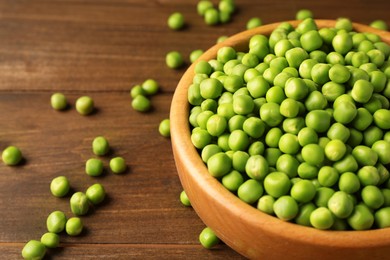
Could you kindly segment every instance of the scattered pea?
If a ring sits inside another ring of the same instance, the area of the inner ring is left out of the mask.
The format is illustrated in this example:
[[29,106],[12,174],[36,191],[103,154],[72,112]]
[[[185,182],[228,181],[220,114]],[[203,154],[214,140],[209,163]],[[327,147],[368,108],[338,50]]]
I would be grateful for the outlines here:
[[46,221],[47,230],[52,233],[58,233],[62,232],[65,228],[65,227],[67,220],[66,216],[65,215],[62,211],[55,211],[51,213],[50,213]]
[[181,67],[184,63],[183,57],[182,56],[179,52],[175,51],[172,51],[167,53],[165,61],[167,66],[172,69],[177,69]]
[[249,19],[246,25],[246,29],[252,29],[258,27],[262,25],[262,21],[261,19],[257,17],[252,17],[254,18]]
[[41,241],[42,245],[43,243],[45,247],[50,248],[54,248],[58,247],[60,240],[59,235],[55,233],[48,232],[44,234],[43,234],[40,241]]
[[22,257],[27,260],[31,259],[35,259],[38,260],[43,259],[46,253],[46,249],[45,245],[41,242],[36,240],[30,240],[30,241],[26,243],[22,250]]
[[183,190],[180,194],[180,200],[183,205],[188,207],[191,206],[191,203],[185,191]]
[[98,176],[102,175],[103,171],[103,162],[99,159],[95,158],[91,158],[87,160],[85,167],[85,171],[87,175],[95,177]]
[[58,176],[51,181],[50,188],[52,194],[57,197],[62,197],[66,195],[69,191],[70,190],[70,186],[69,181],[66,176]]
[[94,101],[91,97],[87,96],[82,96],[77,99],[75,105],[77,112],[82,115],[87,115],[91,114],[94,110]]
[[143,95],[155,95],[159,90],[159,85],[157,81],[153,79],[147,79],[142,83],[141,87],[143,91],[141,92],[144,92],[139,94]]
[[173,30],[179,30],[183,28],[185,24],[185,20],[183,14],[179,12],[174,12],[176,13],[173,13],[169,16],[167,21],[168,27],[172,29]]
[[5,164],[9,166],[13,166],[17,165],[21,162],[22,158],[22,153],[20,149],[18,147],[14,146],[9,146],[3,150],[2,155],[2,159]]
[[202,246],[208,249],[212,248],[213,247],[219,243],[220,241],[219,239],[211,228],[207,227],[203,229],[199,236],[199,240]]
[[160,122],[159,127],[159,132],[162,136],[166,137],[170,137],[170,120],[168,119],[164,119]]
[[138,95],[133,99],[131,104],[133,109],[140,112],[145,112],[151,109],[151,104],[150,100],[146,97],[142,95]]
[[62,110],[66,109],[68,105],[66,96],[64,94],[60,93],[53,93],[51,97],[51,105],[53,109],[58,110]]
[[125,172],[127,168],[126,163],[124,159],[125,158],[119,157],[115,157],[111,159],[109,165],[112,172],[116,174],[120,174]]
[[80,235],[83,229],[83,224],[82,220],[78,217],[71,217],[66,223],[66,233],[71,236],[75,236]]

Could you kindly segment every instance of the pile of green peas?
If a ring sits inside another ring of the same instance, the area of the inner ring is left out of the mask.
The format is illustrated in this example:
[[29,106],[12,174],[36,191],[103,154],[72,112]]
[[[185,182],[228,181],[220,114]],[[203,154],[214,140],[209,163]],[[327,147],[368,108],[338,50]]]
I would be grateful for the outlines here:
[[294,28],[290,23],[281,23],[269,36],[255,35],[250,40],[247,52],[236,51],[233,47],[221,47],[214,60],[198,61],[195,66],[195,75],[188,91],[188,101],[191,105],[189,120],[191,127],[191,141],[198,150],[211,175],[220,180],[221,184],[245,202],[267,214],[275,216],[282,220],[320,229],[345,230],[363,230],[390,227],[390,175],[389,171],[390,157],[390,45],[382,41],[378,35],[353,31],[352,22],[346,18],[338,19],[334,28],[319,28],[307,12],[301,16],[305,18]]

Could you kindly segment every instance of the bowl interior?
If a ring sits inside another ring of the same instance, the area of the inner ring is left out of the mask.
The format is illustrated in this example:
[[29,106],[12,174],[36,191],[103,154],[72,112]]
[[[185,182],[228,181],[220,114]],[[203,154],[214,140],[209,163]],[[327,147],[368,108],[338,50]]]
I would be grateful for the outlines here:
[[[321,257],[321,253],[331,256],[330,250],[341,249],[334,257],[352,257],[355,250],[360,249],[358,256],[380,257],[384,251],[390,254],[390,229],[378,229],[366,231],[323,231],[286,222],[263,213],[242,201],[223,187],[221,183],[209,174],[206,166],[201,159],[198,152],[191,142],[188,118],[190,106],[187,100],[187,92],[194,76],[195,63],[190,66],[181,79],[176,90],[172,101],[170,117],[171,121],[171,139],[176,164],[181,183],[189,198],[194,209],[205,224],[213,229],[223,241],[238,252],[250,258],[266,257],[270,251],[276,252],[272,258],[283,257],[288,249],[295,248],[290,258],[298,257],[304,254],[310,257]],[[258,34],[269,35],[280,23],[274,23],[243,32],[233,36],[223,42],[212,47],[197,60],[209,60],[215,58],[219,48],[226,46],[234,47],[238,51],[247,51],[249,39],[254,35]],[[354,30],[360,32],[371,32],[380,35],[382,40],[390,44],[390,33],[359,24],[354,23]],[[326,27],[334,27],[336,21],[330,20],[316,20],[317,26],[321,28]],[[289,21],[294,26],[298,25],[299,21]]]

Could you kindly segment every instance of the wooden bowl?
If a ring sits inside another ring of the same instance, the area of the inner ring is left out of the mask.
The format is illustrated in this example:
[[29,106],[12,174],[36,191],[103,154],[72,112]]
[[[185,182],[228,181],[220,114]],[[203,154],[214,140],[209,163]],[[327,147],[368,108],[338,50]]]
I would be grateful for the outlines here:
[[[223,187],[221,183],[209,174],[207,168],[201,159],[190,138],[190,128],[188,120],[189,112],[189,104],[187,100],[187,90],[192,81],[194,74],[194,64],[192,64],[182,77],[174,94],[170,112],[172,145],[176,165],[181,182],[195,210],[204,223],[215,231],[219,238],[236,251],[246,257],[254,259],[390,259],[390,228],[361,231],[324,231],[287,222],[266,214],[247,204]],[[216,58],[217,50],[223,46],[231,46],[240,51],[247,51],[249,38],[256,34],[269,35],[279,24],[275,23],[242,32],[209,49],[197,60],[208,60]],[[381,36],[383,40],[390,44],[390,33],[377,30],[361,24],[354,24],[354,30],[361,32],[372,32]],[[316,20],[318,27],[334,27],[336,21],[326,20]],[[298,25],[299,21],[289,21],[294,26]]]

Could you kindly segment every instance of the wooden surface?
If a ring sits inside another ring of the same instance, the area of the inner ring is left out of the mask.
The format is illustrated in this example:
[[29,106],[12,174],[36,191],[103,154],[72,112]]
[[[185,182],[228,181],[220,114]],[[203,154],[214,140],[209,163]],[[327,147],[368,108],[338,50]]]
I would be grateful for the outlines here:
[[[17,145],[22,151],[26,160],[19,167],[7,167],[0,162],[0,259],[20,259],[21,249],[26,241],[39,238],[46,230],[45,220],[48,214],[55,210],[63,210],[70,218],[69,196],[61,199],[53,197],[49,190],[50,181],[56,176],[67,175],[74,191],[82,191],[95,182],[103,183],[108,194],[107,201],[83,218],[86,230],[80,237],[70,237],[61,233],[61,248],[49,251],[47,259],[236,259],[243,258],[223,244],[210,251],[199,246],[198,234],[205,226],[192,209],[182,206],[178,199],[182,189],[175,169],[170,140],[160,136],[157,129],[160,121],[168,116],[172,95],[184,69],[174,71],[165,67],[165,53],[176,49],[186,56],[194,49],[208,49],[220,35],[231,35],[243,30],[248,19],[257,15],[266,23],[293,19],[298,8],[310,8],[317,18],[332,19],[344,16],[362,24],[381,18],[390,24],[388,13],[390,2],[386,0],[362,1],[358,0],[344,1],[266,1],[236,0],[239,11],[228,25],[208,27],[196,13],[196,0],[162,0],[158,1],[130,0],[1,0],[0,5],[0,151],[9,145]],[[103,159],[106,167],[111,156],[124,156],[130,170],[120,177],[107,171],[101,178],[88,177],[84,172],[84,162],[92,156],[91,141],[97,135],[105,135],[114,151]],[[129,89],[148,78],[154,78],[161,83],[161,92],[152,98],[153,111],[145,114],[135,112],[130,105]],[[87,117],[80,116],[74,109],[74,102],[80,95],[90,95],[95,101],[97,112]],[[185,15],[188,25],[184,31],[176,32],[169,30],[166,25],[168,14],[178,10]],[[66,112],[52,111],[49,101],[51,93],[60,91],[66,94],[72,106]]]

